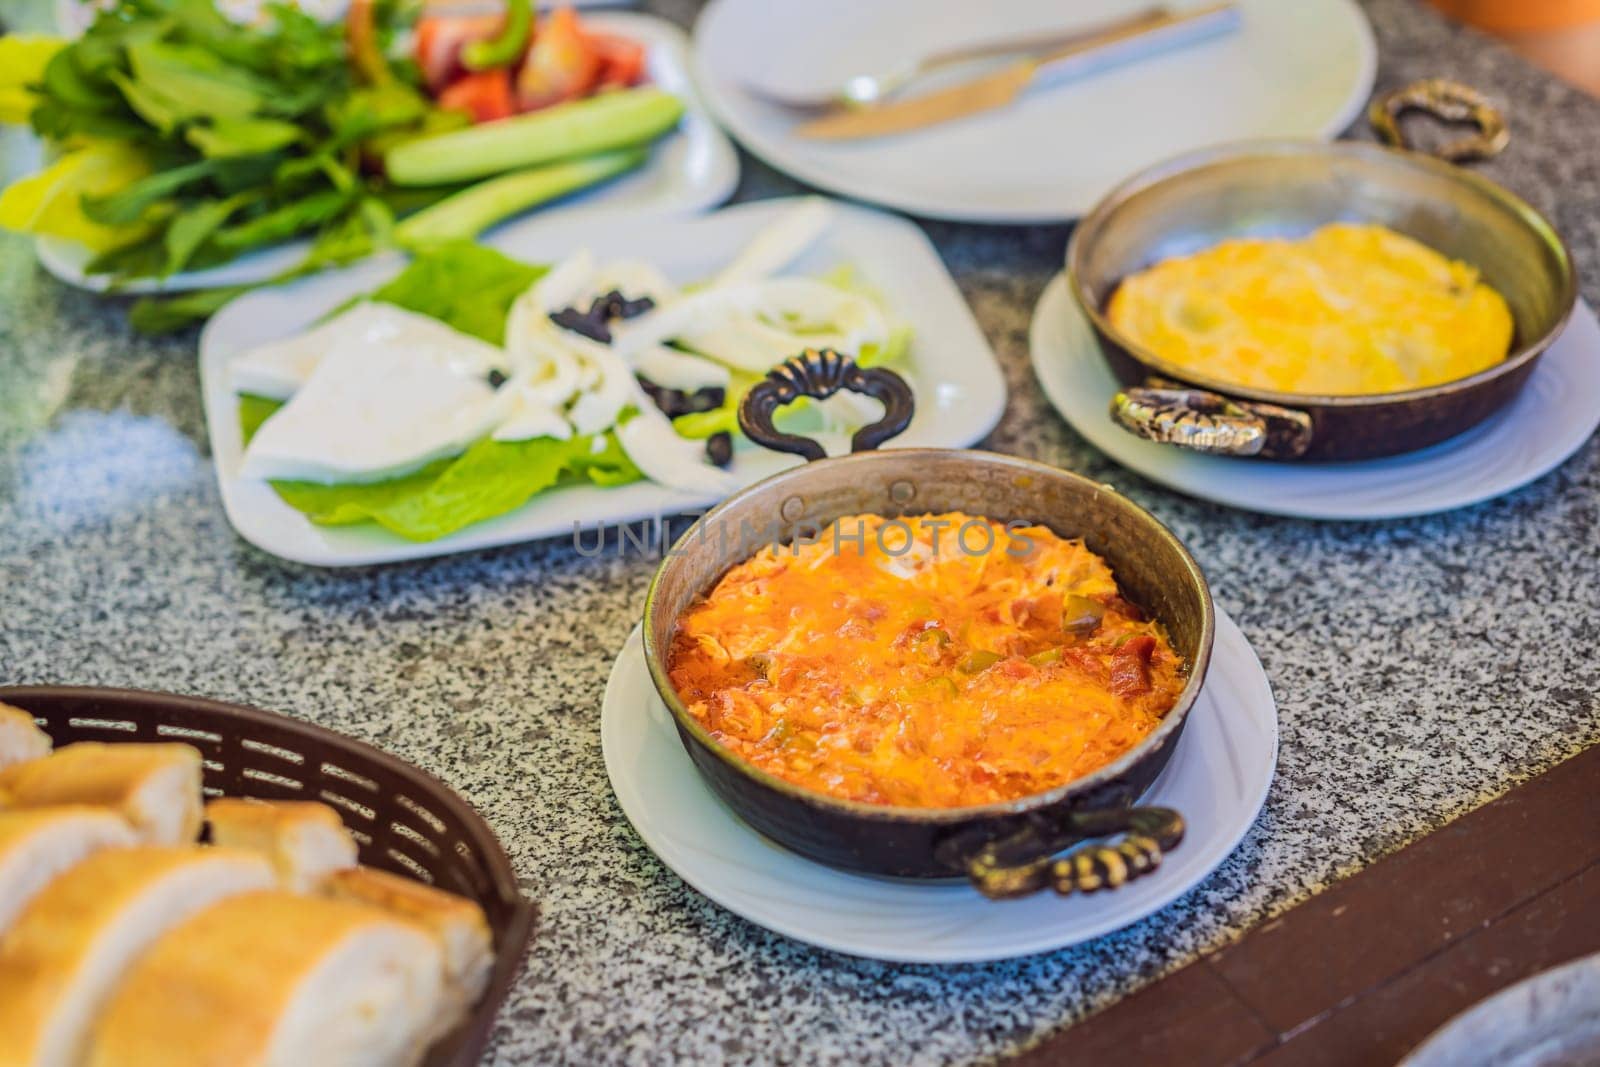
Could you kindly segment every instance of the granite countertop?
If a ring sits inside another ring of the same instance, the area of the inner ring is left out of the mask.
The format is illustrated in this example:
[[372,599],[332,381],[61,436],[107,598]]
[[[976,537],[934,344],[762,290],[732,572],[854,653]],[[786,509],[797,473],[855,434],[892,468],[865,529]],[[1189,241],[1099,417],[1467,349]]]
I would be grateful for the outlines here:
[[[1068,229],[926,225],[1002,360],[1012,398],[989,447],[1039,458],[1114,483],[1173,527],[1209,572],[1217,598],[1254,642],[1280,700],[1281,754],[1266,808],[1235,854],[1214,875],[1157,915],[1087,946],[983,966],[891,966],[818,951],[735,919],[664,870],[623,819],[605,778],[598,731],[600,697],[613,659],[637,619],[653,564],[642,558],[582,558],[566,539],[382,568],[322,572],[283,563],[248,546],[227,525],[206,451],[192,336],[152,340],[131,333],[120,305],[54,283],[16,238],[0,246],[0,681],[119,685],[180,691],[281,709],[378,744],[434,772],[476,804],[500,835],[544,919],[524,975],[498,1021],[493,1062],[963,1062],[1006,1054],[1078,1019],[1600,738],[1600,444],[1593,441],[1551,475],[1506,498],[1444,516],[1385,523],[1328,524],[1246,515],[1163,491],[1108,463],[1048,410],[1026,364],[1030,309],[1061,260]],[[1573,249],[1589,301],[1600,301],[1600,105],[1410,0],[1371,0],[1384,89],[1427,74],[1457,77],[1505,101],[1515,124],[1512,148],[1482,169],[1548,212]],[[746,158],[741,198],[789,193],[796,185]]]

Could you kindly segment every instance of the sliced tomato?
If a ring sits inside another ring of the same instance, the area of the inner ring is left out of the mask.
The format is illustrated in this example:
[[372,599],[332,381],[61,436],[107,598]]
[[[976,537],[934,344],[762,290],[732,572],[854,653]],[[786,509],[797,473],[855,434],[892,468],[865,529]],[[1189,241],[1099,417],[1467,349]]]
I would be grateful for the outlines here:
[[510,68],[501,67],[462,75],[438,93],[437,102],[442,108],[463,111],[469,114],[475,123],[487,122],[508,117],[515,113]]
[[598,83],[602,64],[601,57],[590,45],[579,24],[575,12],[570,8],[560,8],[539,23],[535,31],[532,44],[517,78],[516,89],[517,104],[521,110],[529,111],[580,98],[591,92]]
[[469,42],[490,39],[499,32],[503,19],[500,15],[478,15],[474,16],[435,16],[418,19],[414,36],[414,55],[428,89],[437,92],[455,80],[465,70],[461,62],[461,51]]
[[628,38],[612,34],[586,33],[586,38],[590,46],[599,56],[602,64],[598,82],[601,87],[627,88],[639,84],[645,76],[646,51],[643,45]]

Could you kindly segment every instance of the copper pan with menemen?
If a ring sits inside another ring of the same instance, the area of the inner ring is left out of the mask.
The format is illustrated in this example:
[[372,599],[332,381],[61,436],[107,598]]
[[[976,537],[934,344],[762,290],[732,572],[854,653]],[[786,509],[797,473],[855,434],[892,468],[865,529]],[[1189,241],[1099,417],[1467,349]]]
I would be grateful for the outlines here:
[[[1387,95],[1373,103],[1372,124],[1390,144],[1263,141],[1200,150],[1152,167],[1113,190],[1078,224],[1066,252],[1070,290],[1092,325],[1110,369],[1125,387],[1112,402],[1111,417],[1125,430],[1156,441],[1211,454],[1277,460],[1359,460],[1413,451],[1461,434],[1510,402],[1565,324],[1577,299],[1576,277],[1568,251],[1548,220],[1509,190],[1455,163],[1495,155],[1508,134],[1499,112],[1468,87],[1433,79]],[[1398,117],[1413,108],[1477,126],[1476,133],[1425,153],[1406,149]]]
[[[1215,631],[1212,599],[1199,566],[1175,536],[1144,510],[1109,487],[1043,464],[983,451],[875,448],[906,427],[913,400],[905,381],[884,368],[862,369],[837,353],[812,351],[789,361],[747,394],[740,424],[751,440],[810,460],[739,492],[703,516],[667,554],[648,591],[642,637],[650,675],[695,766],[718,797],[759,833],[809,859],[859,873],[919,880],[965,878],[990,897],[1114,888],[1153,869],[1183,835],[1181,813],[1137,804],[1169,760],[1206,676]],[[816,442],[774,428],[776,410],[803,397],[824,398],[842,390],[866,393],[885,403],[885,417],[854,435],[852,454],[828,459]]]

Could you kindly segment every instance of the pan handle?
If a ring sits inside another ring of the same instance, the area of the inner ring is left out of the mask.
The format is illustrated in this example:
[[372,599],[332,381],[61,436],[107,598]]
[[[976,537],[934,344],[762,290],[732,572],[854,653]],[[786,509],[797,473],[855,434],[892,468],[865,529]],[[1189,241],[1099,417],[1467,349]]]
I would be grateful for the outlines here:
[[808,349],[771,370],[763,380],[749,389],[741,402],[738,415],[740,427],[749,439],[769,449],[801,455],[809,462],[826,458],[825,448],[812,439],[778,430],[773,422],[777,410],[803,396],[822,400],[844,389],[870,396],[884,403],[885,411],[881,420],[857,430],[851,440],[851,452],[872,450],[906,429],[914,412],[914,394],[905,379],[887,368],[860,368],[852,359],[832,349]]
[[1239,401],[1223,395],[1152,377],[1144,385],[1117,392],[1110,405],[1111,418],[1124,430],[1150,440],[1215,455],[1293,460],[1305,454],[1313,438],[1313,421],[1304,411],[1257,402]]
[[[1179,812],[1165,807],[1145,806],[1070,813],[1053,827],[1029,826],[1010,836],[984,844],[965,863],[967,874],[974,887],[990,899],[1006,899],[1029,895],[1049,887],[1061,895],[1117,888],[1156,869],[1164,854],[1180,844],[1186,826]],[[1123,834],[1120,842],[1087,846],[1063,856],[1056,855],[1065,848],[1084,839],[1108,837]]]
[[[1369,123],[1382,141],[1393,146],[1427,152],[1447,161],[1457,163],[1491,158],[1504,149],[1509,141],[1509,131],[1504,115],[1480,93],[1468,86],[1441,78],[1419,80],[1375,98],[1368,111]],[[1420,148],[1409,141],[1400,127],[1399,120],[1404,113],[1413,110],[1423,111],[1447,123],[1469,123],[1477,128],[1477,132],[1445,143],[1435,148]]]

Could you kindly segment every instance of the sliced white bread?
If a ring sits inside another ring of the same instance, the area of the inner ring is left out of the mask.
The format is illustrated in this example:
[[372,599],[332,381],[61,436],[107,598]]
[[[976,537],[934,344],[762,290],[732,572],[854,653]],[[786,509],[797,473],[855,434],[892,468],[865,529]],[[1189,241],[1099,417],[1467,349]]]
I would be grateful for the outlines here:
[[167,933],[134,965],[100,1017],[86,1063],[91,1067],[322,1067],[405,1067],[420,1060],[443,998],[441,953],[436,940],[420,927],[364,905],[272,890],[233,897],[208,909]]
[[135,844],[135,833],[124,818],[109,809],[80,806],[60,807],[0,812],[0,938],[25,906],[58,875],[102,848]]
[[130,823],[144,844],[175,844],[193,842],[198,836],[201,820],[201,754],[188,744],[81,742],[62,747],[47,756],[0,770],[0,794],[5,794],[7,806],[14,809],[70,804],[98,805],[115,809]]
[[195,846],[138,846],[98,851],[56,878],[22,910],[0,947],[0,1067],[74,1067],[81,1062],[94,1019],[129,968],[164,933],[225,897],[274,884],[272,866],[255,853]]
[[422,925],[432,932],[442,946],[447,983],[458,1010],[465,1010],[481,996],[493,965],[491,933],[484,912],[475,902],[416,881],[366,866],[332,873],[322,884],[322,892],[330,897],[366,903]]
[[270,801],[236,798],[220,798],[207,803],[205,810],[213,844],[256,851],[274,864],[283,887],[309,893],[331,872],[355,866],[358,848],[336,811],[325,803],[300,801]]
[[0,702],[0,769],[42,757],[50,753],[52,745],[50,737],[37,726],[32,715],[22,709]]

